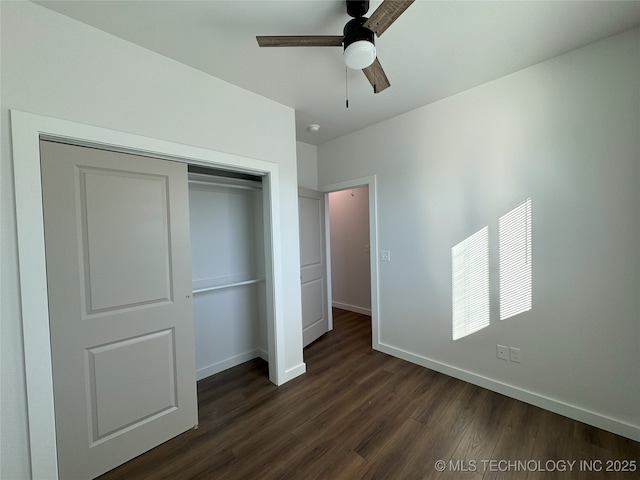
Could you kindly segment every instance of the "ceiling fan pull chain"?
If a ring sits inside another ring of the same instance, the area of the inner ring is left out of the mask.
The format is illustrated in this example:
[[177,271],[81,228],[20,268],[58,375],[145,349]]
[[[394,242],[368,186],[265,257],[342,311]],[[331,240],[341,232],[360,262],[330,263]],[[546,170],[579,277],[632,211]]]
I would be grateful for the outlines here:
[[348,91],[348,70],[346,66],[345,68],[345,90],[346,106],[347,110],[349,108]]
[[378,93],[377,92],[377,75],[378,71],[377,66],[375,63],[375,59],[374,61],[374,66],[373,64],[374,70],[374,82],[373,86],[374,94]]

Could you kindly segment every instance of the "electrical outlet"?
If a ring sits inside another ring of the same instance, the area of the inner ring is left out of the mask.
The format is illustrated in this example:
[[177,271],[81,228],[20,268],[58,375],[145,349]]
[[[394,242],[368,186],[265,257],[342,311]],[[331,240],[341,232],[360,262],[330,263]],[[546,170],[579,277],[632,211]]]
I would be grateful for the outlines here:
[[510,360],[513,362],[520,363],[521,361],[520,348],[510,347]]
[[390,251],[380,251],[380,260],[386,262],[390,262]]
[[502,359],[507,361],[508,359],[508,347],[503,345],[502,345],[497,344],[497,358]]

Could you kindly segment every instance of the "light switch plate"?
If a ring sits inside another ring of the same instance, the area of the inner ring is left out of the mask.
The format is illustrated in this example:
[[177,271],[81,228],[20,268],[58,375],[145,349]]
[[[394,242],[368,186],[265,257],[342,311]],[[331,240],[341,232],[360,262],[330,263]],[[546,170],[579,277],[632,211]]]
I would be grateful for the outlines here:
[[509,355],[509,350],[507,346],[497,344],[497,358],[502,359],[508,361]]

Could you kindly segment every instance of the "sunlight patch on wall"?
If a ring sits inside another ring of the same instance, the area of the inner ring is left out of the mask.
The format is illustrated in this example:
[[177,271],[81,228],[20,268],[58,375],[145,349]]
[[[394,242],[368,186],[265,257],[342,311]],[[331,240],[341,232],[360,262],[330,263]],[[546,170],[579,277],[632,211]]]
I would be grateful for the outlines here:
[[480,330],[488,326],[490,322],[489,277],[489,259],[488,226],[480,230],[452,248],[452,304],[453,312],[452,331],[453,341]]
[[499,219],[499,274],[500,296],[500,319],[503,320],[529,310],[532,308],[532,237],[531,198],[528,199]]

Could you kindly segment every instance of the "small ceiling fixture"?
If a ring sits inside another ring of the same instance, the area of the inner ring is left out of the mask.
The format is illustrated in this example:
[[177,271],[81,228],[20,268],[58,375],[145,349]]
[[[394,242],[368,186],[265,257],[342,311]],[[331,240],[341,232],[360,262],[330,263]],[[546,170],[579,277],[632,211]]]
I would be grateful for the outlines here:
[[307,130],[312,133],[316,133],[319,131],[320,127],[318,124],[310,124],[309,126],[308,124]]

